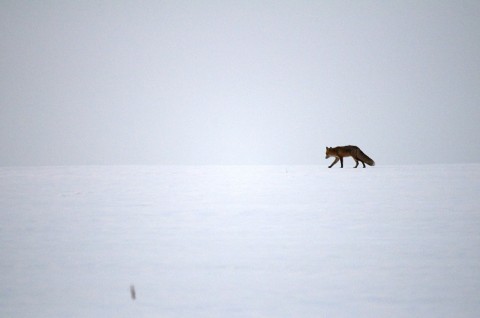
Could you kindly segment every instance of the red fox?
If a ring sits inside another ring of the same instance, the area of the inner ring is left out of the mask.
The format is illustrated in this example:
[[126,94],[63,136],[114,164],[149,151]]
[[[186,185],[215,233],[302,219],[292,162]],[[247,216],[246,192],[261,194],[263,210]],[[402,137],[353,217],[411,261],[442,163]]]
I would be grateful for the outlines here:
[[330,157],[335,157],[335,159],[331,165],[327,168],[331,168],[334,164],[335,165],[339,160],[341,164],[341,168],[343,168],[343,157],[351,157],[355,160],[356,164],[354,168],[357,168],[360,161],[363,165],[363,168],[366,168],[365,163],[371,166],[375,166],[375,162],[364,153],[363,153],[361,149],[356,146],[348,145],[350,146],[341,146],[333,148],[331,147],[326,147],[326,160]]

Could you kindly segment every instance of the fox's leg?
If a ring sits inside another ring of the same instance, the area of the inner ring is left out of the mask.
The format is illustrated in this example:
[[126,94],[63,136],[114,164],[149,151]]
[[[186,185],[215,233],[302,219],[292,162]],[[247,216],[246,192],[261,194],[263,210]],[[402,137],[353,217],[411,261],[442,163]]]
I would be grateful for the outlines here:
[[343,168],[343,157],[340,157],[341,168]]
[[362,161],[361,161],[363,165],[363,169],[364,168],[366,167],[364,162]]
[[356,168],[357,168],[359,163],[359,161],[358,160],[354,158],[354,159],[356,163],[357,164],[353,167]]
[[339,158],[336,158],[333,162],[328,168],[330,168],[334,165],[339,161]]

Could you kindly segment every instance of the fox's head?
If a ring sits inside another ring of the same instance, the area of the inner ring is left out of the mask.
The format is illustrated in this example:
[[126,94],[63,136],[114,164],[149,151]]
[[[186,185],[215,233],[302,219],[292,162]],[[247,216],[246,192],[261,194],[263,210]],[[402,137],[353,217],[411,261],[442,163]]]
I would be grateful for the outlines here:
[[331,152],[332,148],[330,147],[326,147],[326,158],[324,159],[328,159],[332,154],[332,150]]

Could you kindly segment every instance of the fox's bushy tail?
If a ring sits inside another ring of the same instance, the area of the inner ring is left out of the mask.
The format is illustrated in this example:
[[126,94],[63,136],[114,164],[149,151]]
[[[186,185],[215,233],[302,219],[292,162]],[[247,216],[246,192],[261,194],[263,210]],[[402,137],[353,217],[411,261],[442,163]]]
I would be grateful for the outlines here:
[[359,159],[361,160],[367,164],[371,166],[375,166],[375,164],[374,160],[373,160],[360,150],[359,151]]

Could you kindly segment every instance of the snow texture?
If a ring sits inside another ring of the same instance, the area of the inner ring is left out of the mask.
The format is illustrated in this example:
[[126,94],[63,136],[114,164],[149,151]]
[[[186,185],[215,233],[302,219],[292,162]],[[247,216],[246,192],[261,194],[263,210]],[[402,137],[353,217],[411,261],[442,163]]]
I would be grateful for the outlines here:
[[143,166],[0,168],[0,317],[370,317],[477,317],[480,309],[480,165],[444,165],[388,166],[352,170],[347,161],[344,169],[319,166]]

